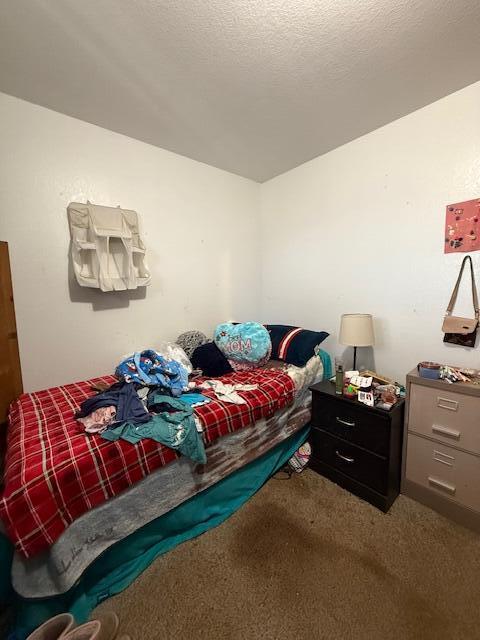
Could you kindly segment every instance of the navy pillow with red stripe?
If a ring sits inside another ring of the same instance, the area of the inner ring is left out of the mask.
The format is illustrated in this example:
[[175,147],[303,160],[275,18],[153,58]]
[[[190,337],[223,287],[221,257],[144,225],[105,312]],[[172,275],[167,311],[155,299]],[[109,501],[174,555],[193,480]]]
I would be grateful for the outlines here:
[[330,334],[324,331],[318,332],[286,325],[265,325],[270,335],[272,346],[272,350],[271,359],[280,360],[300,367],[305,366],[309,359],[315,355],[315,350]]

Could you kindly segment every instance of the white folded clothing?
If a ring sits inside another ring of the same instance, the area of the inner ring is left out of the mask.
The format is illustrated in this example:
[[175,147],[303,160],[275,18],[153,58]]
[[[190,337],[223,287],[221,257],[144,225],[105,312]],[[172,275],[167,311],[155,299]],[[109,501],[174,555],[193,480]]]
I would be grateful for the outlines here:
[[219,400],[236,404],[246,404],[246,401],[237,392],[243,392],[255,390],[258,388],[258,384],[225,384],[218,380],[207,380],[196,388],[207,389],[212,389]]

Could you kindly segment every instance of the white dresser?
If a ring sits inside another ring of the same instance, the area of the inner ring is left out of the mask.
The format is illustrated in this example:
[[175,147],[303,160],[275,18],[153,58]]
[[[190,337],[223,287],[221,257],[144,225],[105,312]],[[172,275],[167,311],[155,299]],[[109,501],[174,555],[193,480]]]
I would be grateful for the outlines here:
[[449,384],[440,380],[431,380],[420,377],[415,369],[407,375],[407,403],[405,417],[402,493],[475,530],[480,531],[480,386],[462,383]]

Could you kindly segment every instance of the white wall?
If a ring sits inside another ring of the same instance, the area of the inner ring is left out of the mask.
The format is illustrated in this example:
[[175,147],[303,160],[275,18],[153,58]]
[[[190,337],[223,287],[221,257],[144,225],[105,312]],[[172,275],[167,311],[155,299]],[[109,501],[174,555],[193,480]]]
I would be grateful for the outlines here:
[[[336,340],[341,312],[371,312],[376,318],[377,343],[374,351],[377,370],[400,379],[422,358],[480,367],[479,351],[444,345],[440,325],[462,255],[443,255],[445,204],[480,196],[480,87],[477,83],[274,179],[262,185],[0,93],[0,238],[9,241],[24,383],[27,391],[109,372],[122,354],[162,339],[173,339],[183,330],[197,328],[210,333],[217,322],[232,318],[291,323],[332,332],[324,347],[333,354],[344,352]],[[69,233],[65,207],[71,200],[86,201],[136,209],[142,217],[153,279],[144,298],[142,292],[106,293],[80,288],[67,276]],[[470,314],[469,299],[463,295],[457,312]],[[480,281],[480,254],[473,254]]]
[[[174,339],[183,330],[200,329],[210,334],[217,323],[231,318],[249,319],[255,316],[259,303],[259,253],[257,243],[259,184],[0,93],[0,238],[9,242],[24,385],[27,391],[111,372],[122,354],[143,347],[153,346],[161,339]],[[136,209],[142,218],[153,283],[143,292],[104,293],[79,287],[68,279],[69,234],[66,211],[68,202],[89,200],[94,203]]]
[[[445,206],[450,203],[480,197],[480,83],[476,83],[433,104],[269,181],[262,185],[262,320],[270,322],[285,322],[310,328],[328,330],[332,335],[324,345],[332,353],[343,353],[337,342],[340,314],[352,312],[372,313],[376,320],[377,343],[374,350],[377,370],[400,380],[422,359],[480,367],[479,348],[470,350],[443,344],[440,328],[462,254],[443,254]],[[458,315],[472,315],[471,301],[464,296],[457,308]],[[474,255],[477,277],[480,282],[480,256]]]

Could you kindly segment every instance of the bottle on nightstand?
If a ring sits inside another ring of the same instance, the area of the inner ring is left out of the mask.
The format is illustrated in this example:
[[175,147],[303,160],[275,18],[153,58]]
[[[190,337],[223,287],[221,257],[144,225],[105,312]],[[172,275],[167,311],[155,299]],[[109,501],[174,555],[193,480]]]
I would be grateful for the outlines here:
[[340,359],[335,359],[335,391],[337,395],[342,395],[343,391],[344,379],[344,368],[343,361],[339,360]]

